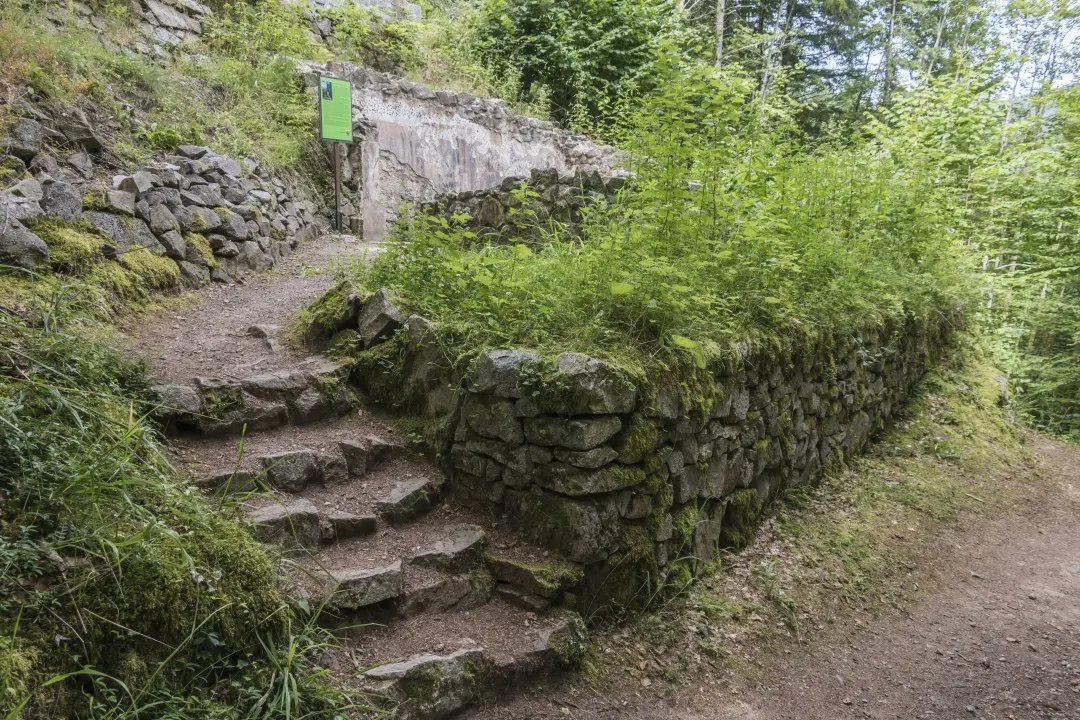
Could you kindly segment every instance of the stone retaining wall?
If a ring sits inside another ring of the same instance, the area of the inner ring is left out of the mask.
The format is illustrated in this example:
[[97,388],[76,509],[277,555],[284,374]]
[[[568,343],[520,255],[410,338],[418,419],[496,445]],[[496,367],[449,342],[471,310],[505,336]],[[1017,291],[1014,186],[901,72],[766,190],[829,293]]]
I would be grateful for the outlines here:
[[[432,419],[439,426],[430,435],[449,476],[451,489],[464,501],[491,508],[527,539],[584,568],[579,595],[588,607],[633,604],[670,577],[687,577],[714,558],[719,547],[739,547],[751,538],[763,505],[781,490],[814,482],[828,464],[859,452],[904,403],[929,364],[948,343],[957,318],[911,323],[892,332],[862,332],[840,347],[804,352],[787,361],[753,354],[694,391],[666,376],[640,381],[603,362],[570,353],[551,359],[516,350],[485,352],[467,374],[455,373],[439,351],[438,332],[421,317],[402,318],[383,292],[356,306],[354,315],[337,328],[357,328],[356,341],[366,348],[351,377],[369,396]],[[401,363],[392,373],[385,370],[388,357]]]
[[533,170],[528,177],[507,177],[498,187],[441,196],[421,207],[422,212],[454,222],[465,214],[469,218],[461,224],[485,240],[529,237],[538,234],[538,229],[556,226],[562,231],[577,236],[586,209],[596,204],[610,201],[625,184],[625,178],[620,176],[603,177],[598,170],[563,173],[553,170]]
[[96,162],[104,143],[85,114],[76,108],[54,108],[51,114],[25,104],[23,117],[16,121],[0,144],[0,165],[17,181],[0,193],[0,263],[29,267],[50,261],[49,246],[32,232],[35,222],[51,218],[90,227],[110,241],[103,251],[113,261],[136,249],[173,258],[187,284],[198,287],[212,281],[228,282],[246,273],[266,270],[300,243],[318,236],[315,214],[320,208],[297,183],[284,176],[272,176],[251,159],[242,163],[199,146],[180,146],[177,155],[165,156],[127,175],[106,175]]

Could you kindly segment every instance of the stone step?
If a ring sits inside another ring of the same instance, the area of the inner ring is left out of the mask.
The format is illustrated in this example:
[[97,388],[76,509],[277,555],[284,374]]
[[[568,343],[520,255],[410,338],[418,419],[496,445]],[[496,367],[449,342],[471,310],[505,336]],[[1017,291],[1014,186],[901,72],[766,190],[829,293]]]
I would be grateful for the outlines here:
[[253,503],[247,515],[255,537],[264,542],[274,543],[289,547],[317,548],[322,543],[339,542],[376,532],[377,520],[374,515],[360,515],[338,510],[321,510],[309,500],[302,498],[289,498],[281,500],[270,498],[262,498]]
[[[308,558],[297,558],[296,563],[304,572],[295,578],[306,598],[314,604],[323,603],[329,612],[328,620],[353,618],[361,609],[407,615],[431,609],[481,605],[490,598],[495,583],[483,560],[487,537],[482,529],[474,525],[458,523],[438,513],[404,526],[387,527],[371,535],[342,540]],[[367,592],[366,586],[376,587],[377,591]],[[385,589],[390,586],[395,589],[391,594]],[[314,537],[313,529],[307,537]]]
[[398,720],[441,720],[481,700],[579,665],[584,656],[586,635],[584,624],[575,613],[564,610],[538,615],[495,600],[474,610],[460,609],[443,613],[432,613],[378,627],[365,628],[344,641],[357,666],[367,668],[358,675],[360,689],[370,694]]
[[433,505],[424,506],[409,495],[394,495],[399,484],[416,484],[425,488],[431,500],[438,500],[442,481],[436,470],[424,460],[410,455],[389,430],[367,419],[354,415],[303,426],[287,426],[239,437],[178,437],[173,444],[175,461],[187,469],[198,486],[213,492],[248,492],[259,489],[278,492],[282,499],[295,495],[312,501],[321,509],[330,509],[362,515],[373,514],[377,506],[394,516],[407,517]]
[[348,366],[315,356],[291,368],[237,379],[227,378],[198,377],[186,382],[155,386],[160,404],[156,415],[168,434],[185,434],[218,435],[239,433],[246,428],[248,432],[288,425],[300,425],[339,416],[351,407],[350,395],[346,387]]

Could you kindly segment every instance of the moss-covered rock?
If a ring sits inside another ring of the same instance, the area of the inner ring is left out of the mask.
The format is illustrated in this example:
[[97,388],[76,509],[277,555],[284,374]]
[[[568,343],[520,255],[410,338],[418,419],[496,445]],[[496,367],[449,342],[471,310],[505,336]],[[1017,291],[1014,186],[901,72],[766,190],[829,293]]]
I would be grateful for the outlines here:
[[721,544],[725,547],[736,549],[743,549],[752,542],[760,519],[763,506],[761,498],[756,490],[750,489],[742,489],[733,493],[727,502],[721,535]]
[[659,434],[655,421],[647,417],[642,413],[634,413],[626,424],[619,442],[616,447],[619,452],[619,462],[626,464],[637,464],[643,462],[646,458],[655,453]]
[[104,259],[101,251],[111,242],[87,224],[79,222],[69,222],[57,219],[44,219],[32,223],[32,229],[49,247],[51,265],[58,270],[76,274],[86,272]]

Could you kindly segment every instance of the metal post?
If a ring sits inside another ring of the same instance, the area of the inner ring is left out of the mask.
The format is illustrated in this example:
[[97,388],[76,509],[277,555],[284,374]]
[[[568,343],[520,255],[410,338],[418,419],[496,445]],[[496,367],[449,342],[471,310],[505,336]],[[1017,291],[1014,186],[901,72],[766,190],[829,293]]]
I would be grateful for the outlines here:
[[341,149],[342,143],[336,141],[333,145],[335,185],[335,219],[334,226],[338,233],[342,232],[341,192]]

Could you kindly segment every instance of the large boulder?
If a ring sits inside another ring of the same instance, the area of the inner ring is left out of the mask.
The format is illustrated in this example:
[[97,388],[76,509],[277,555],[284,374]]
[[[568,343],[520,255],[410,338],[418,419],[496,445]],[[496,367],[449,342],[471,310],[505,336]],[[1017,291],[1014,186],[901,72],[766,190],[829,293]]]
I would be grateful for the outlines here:
[[221,222],[217,228],[218,232],[235,241],[246,241],[249,237],[250,231],[243,217],[238,214],[224,208],[219,208],[215,210],[218,215]]
[[131,193],[137,196],[148,192],[154,187],[161,184],[161,179],[149,172],[144,170],[140,170],[132,175],[121,179],[116,189],[126,192]]
[[198,288],[209,284],[211,280],[209,270],[205,267],[186,261],[178,261],[178,266],[182,276],[187,284],[192,287]]
[[176,230],[170,230],[160,235],[160,243],[164,248],[164,252],[168,257],[179,261],[185,259],[187,246],[185,239]]
[[47,180],[42,184],[43,194],[41,206],[46,216],[53,218],[57,218],[72,222],[78,218],[83,209],[82,197],[79,191],[69,183]]
[[526,418],[524,424],[525,437],[531,444],[547,446],[558,446],[572,450],[586,451],[600,446],[616,435],[622,428],[622,421],[617,416],[603,416],[595,418],[578,418],[574,419],[556,418]]
[[165,233],[179,230],[179,224],[176,218],[165,204],[160,204],[151,206],[149,214],[149,225],[151,230],[159,236]]
[[400,662],[379,666],[367,671],[360,676],[361,687],[373,696],[383,697],[394,706],[393,717],[403,720],[436,720],[450,716],[478,699],[486,689],[485,681],[494,676],[496,669],[495,659],[483,649],[478,647],[458,650],[447,656],[419,655]]
[[44,213],[39,202],[19,197],[0,195],[0,226],[4,221],[5,217],[8,221],[17,221],[21,223],[29,223],[43,217]]
[[637,394],[634,385],[605,362],[575,353],[564,353],[557,359],[557,373],[550,384],[558,390],[541,392],[538,398],[544,411],[556,414],[574,415],[585,414],[622,414],[632,412],[636,404]]
[[521,445],[524,441],[524,436],[521,419],[515,416],[514,406],[512,402],[504,399],[469,394],[466,398],[462,410],[462,416],[470,428],[481,435],[490,438],[496,438],[511,445]]
[[378,289],[364,304],[359,314],[357,331],[365,346],[369,347],[388,338],[401,327],[405,320],[403,313],[390,301],[385,289]]
[[84,113],[75,107],[61,111],[57,119],[57,126],[60,131],[70,143],[78,145],[91,152],[97,152],[102,148],[102,144]]
[[40,264],[47,263],[50,255],[48,247],[39,237],[16,221],[9,221],[9,228],[0,235],[0,264],[11,265],[22,268],[31,269]]
[[506,398],[520,398],[526,393],[520,382],[520,374],[522,370],[536,365],[540,361],[536,355],[518,350],[496,350],[483,353],[477,361],[470,386],[473,393],[490,394]]
[[87,211],[80,214],[80,219],[93,227],[110,240],[116,253],[121,254],[127,251],[132,243],[132,235],[125,222],[121,221],[119,217],[109,213],[94,211]]
[[537,485],[564,495],[575,497],[608,493],[621,490],[641,484],[646,480],[645,472],[641,468],[618,465],[611,465],[597,470],[587,471],[563,463],[555,462],[543,466],[534,474]]
[[7,138],[0,142],[0,146],[6,147],[9,153],[23,160],[28,161],[41,152],[45,131],[41,124],[35,120],[23,118],[15,121],[10,128]]

